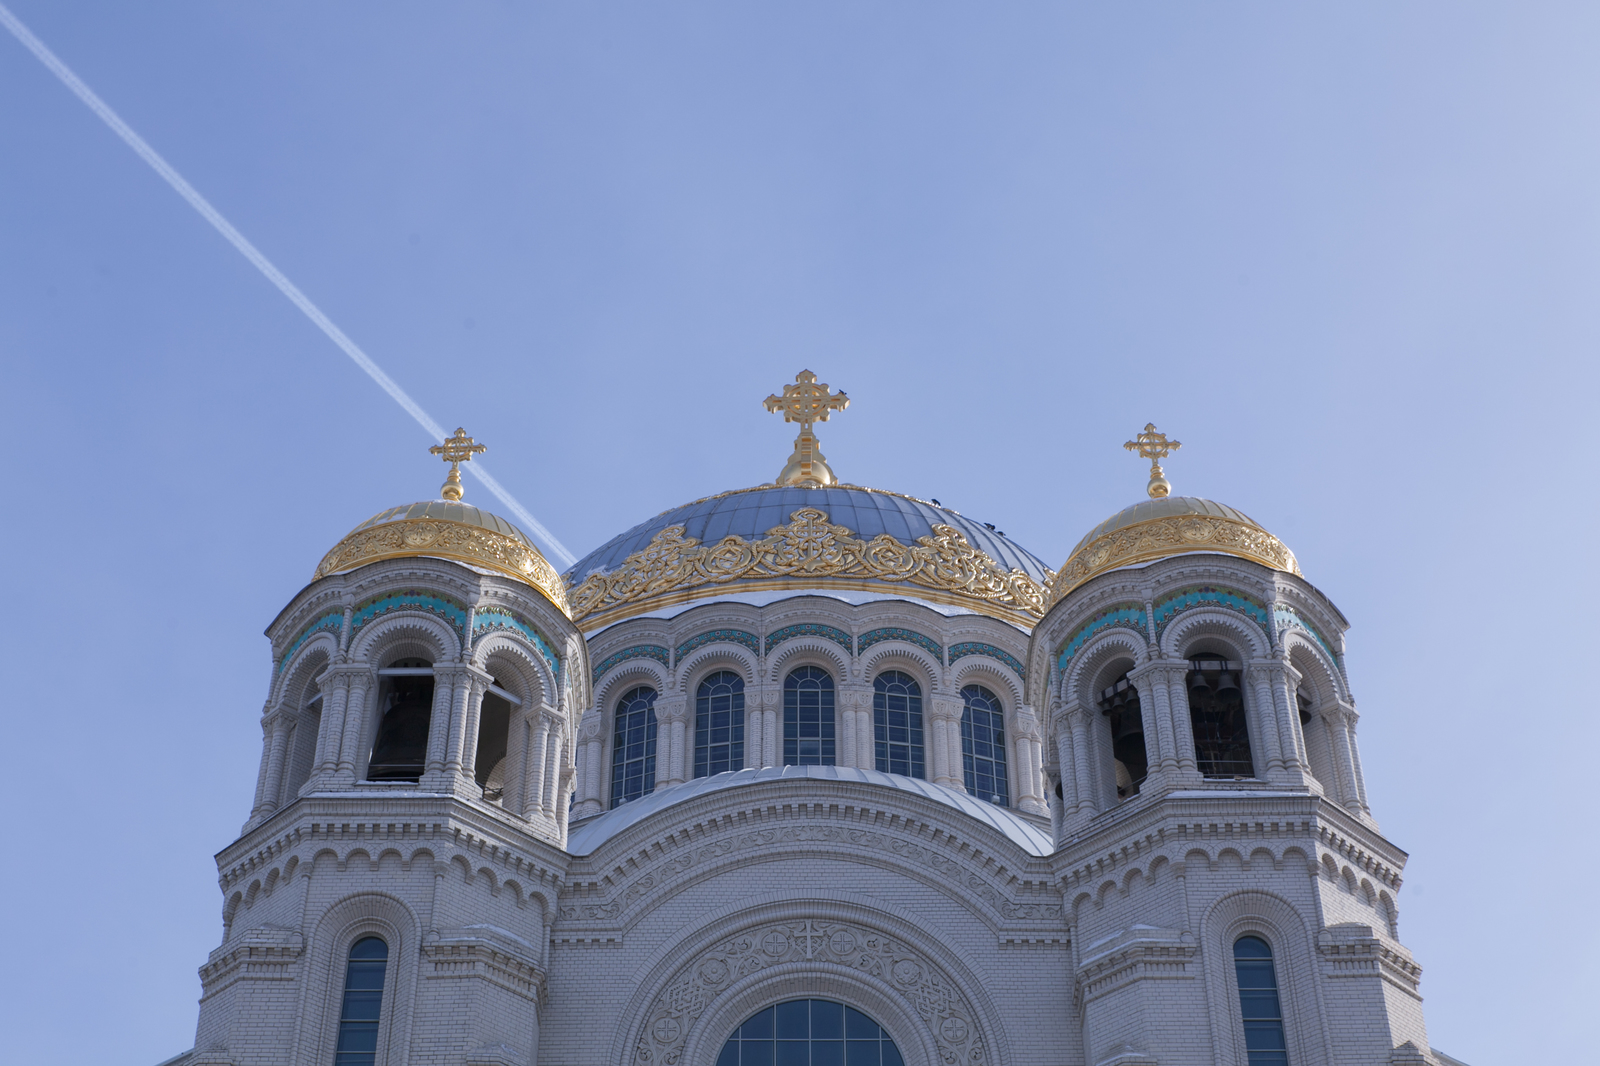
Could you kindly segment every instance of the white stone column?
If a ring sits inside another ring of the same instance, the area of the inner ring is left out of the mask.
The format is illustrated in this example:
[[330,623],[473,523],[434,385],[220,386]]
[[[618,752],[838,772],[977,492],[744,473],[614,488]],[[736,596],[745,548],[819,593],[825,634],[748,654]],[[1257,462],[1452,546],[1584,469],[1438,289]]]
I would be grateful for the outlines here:
[[263,817],[278,809],[282,790],[288,738],[292,730],[293,720],[287,708],[280,708],[270,723],[269,755],[267,764],[264,793],[257,809]]
[[1351,710],[1339,703],[1324,713],[1326,730],[1332,740],[1339,779],[1340,803],[1358,815],[1365,811],[1358,779],[1350,722]]
[[258,778],[249,817],[246,823],[247,828],[251,826],[261,817],[265,802],[271,757],[273,729],[270,713],[266,713],[259,722],[262,733],[262,745],[258,768]]
[[445,755],[445,773],[450,785],[454,786],[461,775],[464,764],[464,753],[467,713],[472,693],[472,679],[463,668],[456,666],[449,669],[450,684],[452,688],[449,704],[448,728]]
[[367,718],[372,712],[370,693],[375,686],[375,678],[371,670],[364,667],[350,674],[349,696],[342,726],[338,762],[335,774],[336,781],[341,784],[354,784],[360,749],[367,734]]
[[659,696],[653,705],[658,727],[657,737],[656,788],[684,782],[684,759],[686,728],[688,715],[688,700],[685,695]]
[[781,766],[783,749],[782,716],[783,693],[781,688],[763,688],[761,695],[761,704],[763,744],[760,766]]
[[1245,678],[1252,696],[1249,719],[1254,750],[1261,753],[1263,765],[1256,767],[1256,777],[1276,780],[1282,776],[1283,765],[1281,747],[1279,741],[1275,690],[1278,681],[1271,672],[1276,664],[1271,661],[1254,660],[1246,664]]
[[1149,664],[1129,674],[1129,680],[1135,685],[1140,701],[1146,753],[1146,780],[1140,787],[1141,795],[1170,786],[1170,769],[1175,768],[1175,764],[1169,699],[1159,698],[1156,689],[1165,689],[1163,674],[1153,672],[1160,670],[1156,664]]
[[530,739],[531,744],[528,759],[528,773],[523,784],[523,817],[532,820],[543,812],[543,799],[546,759],[546,751],[549,745],[551,727],[554,720],[554,711],[542,702],[529,713]]
[[544,793],[541,804],[546,815],[559,822],[560,818],[558,806],[566,740],[561,723],[558,719],[552,721],[546,751],[546,758],[544,780]]
[[1086,811],[1091,815],[1099,811],[1101,798],[1096,787],[1097,783],[1092,762],[1093,748],[1089,732],[1095,712],[1091,709],[1069,705],[1067,712],[1072,740],[1073,758],[1071,769],[1076,783],[1076,805],[1072,814],[1082,814]]
[[763,750],[762,731],[764,722],[759,692],[752,693],[746,692],[744,756],[741,768],[754,768],[762,765],[761,754]]
[[489,679],[477,676],[470,676],[462,757],[462,776],[464,785],[469,788],[472,798],[481,798],[482,792],[476,781],[476,757],[480,736],[481,706],[489,684]]
[[1202,779],[1197,767],[1191,714],[1188,701],[1187,678],[1188,669],[1186,664],[1168,665],[1164,674],[1172,723],[1179,778],[1188,783],[1195,783]]
[[961,748],[959,726],[963,705],[960,698],[941,694],[933,696],[926,701],[931,736],[933,741],[932,781],[959,791],[965,791],[964,775],[961,771]]
[[581,819],[601,813],[603,806],[600,795],[600,762],[603,757],[602,714],[596,707],[585,712],[579,726],[575,782],[576,800],[571,813],[572,819]]
[[349,697],[350,671],[348,667],[333,667],[324,675],[319,686],[324,696],[324,705],[319,728],[315,763],[313,772],[319,783],[337,769],[342,731]]
[[1041,741],[1038,719],[1030,706],[1023,705],[1018,707],[1016,744],[1017,758],[1015,775],[1016,787],[1014,802],[1018,809],[1038,814],[1049,814],[1049,808],[1046,796],[1046,783],[1042,772]]
[[1352,776],[1356,791],[1356,796],[1363,814],[1371,821],[1371,809],[1365,792],[1364,779],[1357,737],[1357,727],[1359,716],[1352,705],[1340,704],[1345,713],[1346,733],[1349,748],[1352,771]]
[[1295,694],[1302,675],[1285,659],[1275,659],[1268,673],[1271,680],[1274,716],[1278,737],[1281,768],[1274,775],[1275,779],[1291,785],[1304,785],[1309,768],[1300,755],[1304,750],[1298,715],[1298,703]]

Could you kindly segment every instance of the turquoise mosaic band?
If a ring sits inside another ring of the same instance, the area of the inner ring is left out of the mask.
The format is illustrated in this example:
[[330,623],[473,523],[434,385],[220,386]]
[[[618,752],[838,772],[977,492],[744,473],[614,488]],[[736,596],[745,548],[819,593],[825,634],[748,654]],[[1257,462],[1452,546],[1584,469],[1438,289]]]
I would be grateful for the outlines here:
[[474,642],[487,633],[498,631],[506,631],[518,633],[534,645],[558,680],[561,676],[560,658],[551,643],[528,622],[519,615],[503,608],[491,608],[476,612],[474,617],[473,634]]
[[925,635],[911,630],[891,627],[871,630],[861,636],[857,643],[858,653],[863,653],[870,647],[877,643],[892,640],[907,642],[927,650],[943,662],[943,647],[940,643]]
[[295,639],[279,661],[278,668],[279,674],[290,663],[301,646],[319,632],[326,631],[337,632],[343,625],[343,611],[326,614],[313,622]]
[[989,644],[974,642],[964,642],[951,645],[949,652],[949,660],[951,664],[963,657],[970,655],[981,655],[996,659],[1012,669],[1020,677],[1026,677],[1023,662],[1001,649]]
[[1146,617],[1142,606],[1135,604],[1123,604],[1111,608],[1098,614],[1084,624],[1063,644],[1058,652],[1058,669],[1064,670],[1076,654],[1094,635],[1107,628],[1123,628],[1137,631],[1143,634],[1147,633]]
[[738,644],[747,648],[757,655],[761,655],[760,640],[753,634],[745,631],[732,629],[721,629],[703,633],[691,638],[680,644],[676,650],[676,658],[680,660],[689,653],[708,644],[722,642]]
[[769,655],[773,648],[786,641],[802,637],[818,637],[837,643],[848,652],[853,651],[853,639],[849,633],[831,626],[814,624],[799,624],[783,627],[767,635],[765,639],[766,650]]
[[670,666],[669,651],[666,647],[653,645],[638,645],[623,649],[614,653],[593,667],[591,684],[596,683],[607,672],[623,662],[642,658],[658,661],[664,666]]

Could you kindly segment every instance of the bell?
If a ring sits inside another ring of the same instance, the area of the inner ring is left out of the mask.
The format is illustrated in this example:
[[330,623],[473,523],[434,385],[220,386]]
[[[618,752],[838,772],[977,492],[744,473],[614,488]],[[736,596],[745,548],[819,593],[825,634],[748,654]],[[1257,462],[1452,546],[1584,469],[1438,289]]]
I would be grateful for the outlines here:
[[1217,687],[1217,691],[1219,695],[1232,692],[1235,693],[1239,692],[1239,687],[1237,683],[1235,674],[1230,671],[1223,671],[1220,675]]
[[1210,692],[1210,685],[1202,672],[1198,670],[1190,671],[1188,685],[1191,695],[1201,695]]
[[1132,705],[1123,707],[1118,715],[1117,727],[1114,736],[1114,741],[1121,742],[1136,736],[1142,738],[1143,734],[1142,717],[1138,706],[1136,702]]

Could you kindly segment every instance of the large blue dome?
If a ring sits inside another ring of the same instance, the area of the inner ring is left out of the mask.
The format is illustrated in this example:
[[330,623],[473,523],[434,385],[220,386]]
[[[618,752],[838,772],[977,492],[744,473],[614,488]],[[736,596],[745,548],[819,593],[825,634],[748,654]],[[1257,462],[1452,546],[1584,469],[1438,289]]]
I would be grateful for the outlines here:
[[995,530],[940,505],[895,493],[854,486],[807,487],[770,485],[704,498],[665,512],[626,531],[582,558],[565,576],[574,597],[574,617],[593,616],[585,627],[740,588],[892,588],[902,595],[962,606],[1031,626],[1052,574],[1044,562]]

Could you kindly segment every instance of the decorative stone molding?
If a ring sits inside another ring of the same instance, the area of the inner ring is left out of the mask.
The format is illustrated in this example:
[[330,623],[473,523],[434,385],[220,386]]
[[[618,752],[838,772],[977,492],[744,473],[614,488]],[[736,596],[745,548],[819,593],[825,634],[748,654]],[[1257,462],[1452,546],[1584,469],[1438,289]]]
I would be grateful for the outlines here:
[[817,970],[847,970],[876,982],[889,994],[908,1003],[926,1025],[943,1063],[982,1066],[991,1061],[970,1005],[944,971],[925,956],[883,933],[852,922],[806,920],[763,923],[729,938],[690,961],[653,1002],[635,1046],[635,1063],[639,1066],[670,1066],[678,1062],[693,1026],[720,994],[742,979],[765,969],[790,964]]
[[265,981],[293,981],[295,977],[295,963],[304,952],[304,942],[300,931],[269,925],[247,930],[233,941],[214,951],[199,971],[204,998],[212,996],[240,980]]
[[1168,980],[1177,978],[1196,979],[1200,973],[1192,964],[1198,952],[1198,946],[1193,933],[1136,925],[1112,938],[1087,948],[1076,975],[1083,1003],[1091,1002],[1132,982],[1150,978]]
[[1344,923],[1323,928],[1317,933],[1316,946],[1322,962],[1323,974],[1330,978],[1380,977],[1391,985],[1420,1001],[1419,987],[1422,969],[1404,949],[1387,945],[1375,935],[1371,926],[1355,923]]
[[[537,958],[537,950],[533,945],[514,939],[503,931],[484,926],[470,926],[440,934],[430,934],[422,945],[423,977],[428,980],[474,978],[482,979],[533,1002],[538,1002],[544,992],[546,975]],[[498,1063],[503,1060],[492,1059],[486,1061]]]

